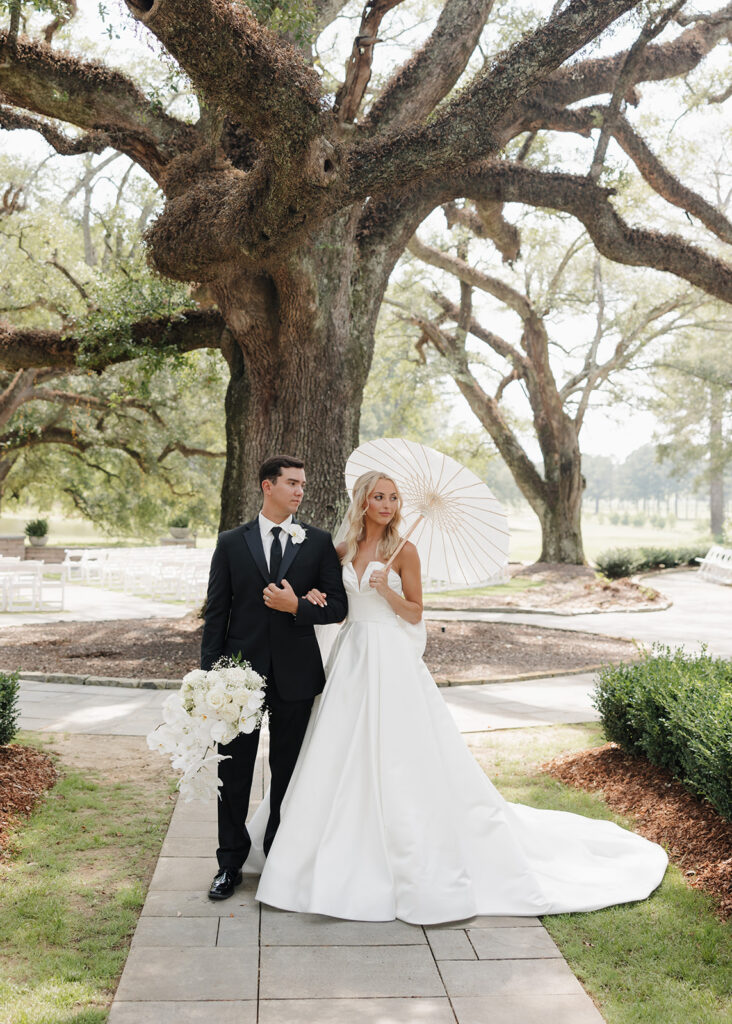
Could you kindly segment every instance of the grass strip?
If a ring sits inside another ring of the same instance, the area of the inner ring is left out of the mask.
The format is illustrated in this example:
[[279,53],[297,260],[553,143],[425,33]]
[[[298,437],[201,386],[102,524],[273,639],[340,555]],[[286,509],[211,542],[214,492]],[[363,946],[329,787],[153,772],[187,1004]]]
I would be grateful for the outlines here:
[[[732,928],[715,917],[713,900],[707,894],[688,888],[679,869],[671,864],[662,884],[648,900],[589,913],[545,916],[542,921],[609,1024],[728,1024],[732,1019]],[[470,737],[470,746],[505,798],[513,801],[610,820],[632,829],[632,820],[611,811],[599,795],[575,790],[540,772],[536,766],[562,753],[601,745],[605,741],[599,726],[578,725],[502,731]]]
[[[13,834],[9,854],[0,866],[0,1024],[101,1024],[105,1021],[172,812],[172,785],[166,774],[137,773],[132,763],[127,771],[72,770],[58,762],[61,778],[28,820]],[[36,735],[22,732],[15,741],[49,750],[53,739],[44,742]],[[103,737],[111,745],[115,737]]]

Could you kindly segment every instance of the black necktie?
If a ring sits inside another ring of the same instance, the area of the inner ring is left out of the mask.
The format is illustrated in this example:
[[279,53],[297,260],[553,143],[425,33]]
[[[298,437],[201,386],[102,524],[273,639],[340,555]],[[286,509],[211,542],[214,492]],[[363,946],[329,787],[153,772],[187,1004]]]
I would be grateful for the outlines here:
[[282,549],[279,537],[281,530],[280,526],[276,526],[271,528],[271,533],[273,538],[270,556],[270,582],[277,582],[278,575],[282,559]]

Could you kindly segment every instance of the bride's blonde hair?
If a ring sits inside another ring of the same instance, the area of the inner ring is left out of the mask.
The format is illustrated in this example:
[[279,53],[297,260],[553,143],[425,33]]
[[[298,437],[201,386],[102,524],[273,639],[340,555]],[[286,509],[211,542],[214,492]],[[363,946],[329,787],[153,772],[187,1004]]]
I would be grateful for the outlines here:
[[393,517],[387,525],[383,536],[377,548],[377,558],[387,561],[397,548],[401,540],[399,529],[402,522],[401,512],[402,504],[402,497],[396,484],[389,474],[374,470],[361,475],[354,484],[351,504],[347,513],[345,542],[345,551],[341,560],[343,565],[353,560],[357,553],[359,541],[365,537],[365,514],[369,497],[379,480],[384,479],[392,483],[398,498],[398,507]]

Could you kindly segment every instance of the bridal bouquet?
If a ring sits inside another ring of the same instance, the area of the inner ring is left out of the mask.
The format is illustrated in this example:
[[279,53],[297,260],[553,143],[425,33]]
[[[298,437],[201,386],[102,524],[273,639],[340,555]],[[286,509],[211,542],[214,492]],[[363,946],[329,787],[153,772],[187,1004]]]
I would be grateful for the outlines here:
[[220,782],[210,768],[226,757],[217,752],[215,744],[231,742],[239,733],[250,733],[260,725],[263,712],[265,679],[247,663],[223,657],[209,671],[193,670],[183,678],[180,690],[170,695],[163,704],[163,723],[147,736],[148,748],[170,756],[173,769],[180,774],[178,788],[184,800],[207,799],[218,793]]

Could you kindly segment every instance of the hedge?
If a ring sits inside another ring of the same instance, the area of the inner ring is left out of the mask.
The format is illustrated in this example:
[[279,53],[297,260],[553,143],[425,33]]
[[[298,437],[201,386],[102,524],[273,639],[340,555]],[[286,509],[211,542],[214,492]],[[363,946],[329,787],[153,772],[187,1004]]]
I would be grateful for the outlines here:
[[732,661],[709,656],[704,648],[701,655],[688,654],[681,650],[656,645],[638,662],[605,667],[599,672],[592,702],[600,714],[606,737],[631,752],[644,755],[654,764],[667,769],[694,793],[706,799],[726,818],[732,820]]
[[0,746],[10,743],[16,734],[19,711],[17,704],[19,692],[18,671],[10,674],[0,672]]
[[615,579],[629,576],[637,572],[661,568],[671,568],[686,565],[696,565],[696,557],[703,557],[708,549],[708,545],[702,546],[670,548],[661,547],[625,548],[610,549],[601,553],[596,560],[596,565],[606,577]]

